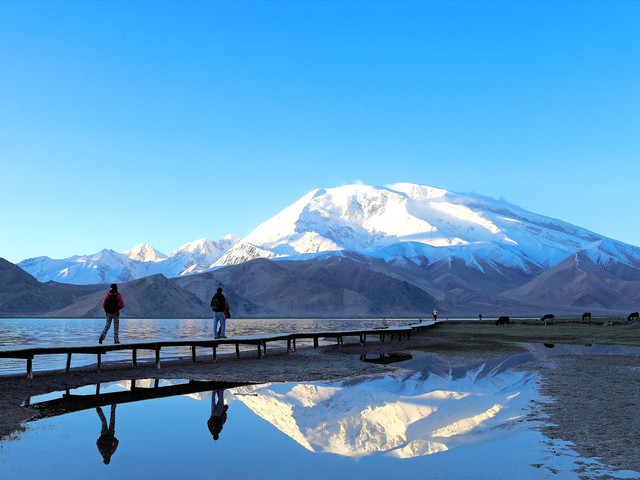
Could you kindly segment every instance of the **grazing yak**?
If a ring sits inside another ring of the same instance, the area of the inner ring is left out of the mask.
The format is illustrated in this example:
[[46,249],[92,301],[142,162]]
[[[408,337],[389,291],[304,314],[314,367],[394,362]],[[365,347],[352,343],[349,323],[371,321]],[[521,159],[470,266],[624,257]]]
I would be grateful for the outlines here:
[[547,323],[552,321],[554,319],[554,315],[552,314],[545,314],[544,316],[540,318],[540,321],[544,322],[545,325],[547,325]]
[[590,324],[591,320],[591,312],[586,312],[582,314],[582,320],[583,322],[588,321]]
[[638,321],[640,317],[639,316],[639,312],[634,312],[630,314],[629,315],[627,319],[628,321],[632,321],[633,320]]
[[510,322],[510,318],[507,316],[500,316],[495,323],[498,326],[504,325],[508,325]]

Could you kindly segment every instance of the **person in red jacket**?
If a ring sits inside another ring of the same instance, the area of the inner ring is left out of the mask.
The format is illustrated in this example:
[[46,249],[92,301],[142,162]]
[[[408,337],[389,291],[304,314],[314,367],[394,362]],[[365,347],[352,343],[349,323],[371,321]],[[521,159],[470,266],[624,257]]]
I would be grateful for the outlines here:
[[102,302],[102,306],[106,314],[106,324],[99,338],[99,343],[102,344],[112,323],[112,320],[114,324],[114,343],[116,344],[120,343],[119,338],[119,317],[120,311],[124,306],[124,302],[120,293],[118,293],[118,288],[117,284],[112,284],[111,289],[107,294]]

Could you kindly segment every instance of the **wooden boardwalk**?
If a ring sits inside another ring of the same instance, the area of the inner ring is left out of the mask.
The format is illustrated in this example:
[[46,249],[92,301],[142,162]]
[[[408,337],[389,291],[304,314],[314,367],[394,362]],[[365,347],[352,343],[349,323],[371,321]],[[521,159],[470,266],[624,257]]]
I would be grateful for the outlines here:
[[395,335],[399,340],[405,337],[409,338],[412,332],[433,326],[437,322],[430,321],[403,326],[392,326],[384,328],[359,329],[355,330],[298,332],[279,334],[252,335],[215,339],[208,338],[149,340],[111,344],[75,345],[31,346],[18,346],[0,347],[0,358],[25,359],[27,376],[33,379],[33,358],[39,355],[67,354],[66,371],[71,369],[72,354],[95,354],[97,358],[97,368],[100,369],[102,364],[102,356],[111,351],[130,350],[131,354],[132,365],[137,367],[137,354],[139,350],[150,350],[155,352],[155,359],[156,367],[160,369],[161,363],[160,353],[163,348],[172,347],[190,347],[193,362],[197,361],[196,348],[204,348],[211,349],[213,360],[217,359],[217,348],[222,345],[235,345],[236,357],[240,358],[240,345],[251,345],[257,347],[257,353],[260,359],[266,352],[267,342],[286,342],[287,353],[296,349],[296,340],[304,339],[313,340],[314,349],[318,347],[320,338],[334,338],[339,345],[343,343],[345,337],[358,337],[361,344],[367,343],[367,336],[375,336],[383,343],[388,336],[392,341]]

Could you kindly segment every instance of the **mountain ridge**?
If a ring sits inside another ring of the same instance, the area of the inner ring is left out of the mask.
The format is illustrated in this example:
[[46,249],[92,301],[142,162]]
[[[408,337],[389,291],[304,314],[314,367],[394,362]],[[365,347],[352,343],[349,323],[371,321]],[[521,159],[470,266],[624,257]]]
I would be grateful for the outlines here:
[[[198,306],[160,309],[149,301],[140,303],[139,315],[210,315],[207,305],[214,286],[222,285],[234,300],[237,316],[333,317],[338,316],[427,316],[434,306],[446,316],[465,315],[540,314],[541,310],[576,315],[583,309],[594,313],[618,314],[638,310],[640,283],[640,249],[561,221],[532,213],[507,202],[474,194],[459,194],[432,187],[405,183],[384,187],[356,185],[313,190],[259,226],[242,239],[229,235],[213,242],[205,238],[186,244],[167,256],[143,243],[121,254],[107,248],[91,256],[77,256],[55,261],[41,256],[17,264],[40,281],[58,281],[71,287],[71,279],[82,279],[86,285],[116,283],[130,285],[134,292],[144,288],[145,282],[134,283],[151,276],[156,289],[166,289],[175,302],[187,302]],[[83,316],[96,314],[89,302],[80,310],[54,308],[60,314]],[[30,281],[28,288],[34,291],[43,288]]]
[[242,239],[228,235],[214,242],[205,238],[183,245],[167,257],[145,243],[121,253],[106,249],[93,255],[76,256],[56,260],[45,256],[22,260],[18,265],[42,281],[53,280],[61,282],[82,284],[127,281],[158,273],[171,278],[241,263],[258,258],[285,259],[307,258],[332,252],[353,251],[390,260],[394,259],[393,249],[411,242],[414,253],[400,255],[408,260],[436,262],[442,258],[459,258],[479,266],[478,258],[489,264],[535,270],[551,268],[571,254],[592,245],[597,245],[601,256],[609,256],[640,267],[640,248],[619,242],[571,224],[533,213],[505,201],[474,194],[459,194],[423,185],[402,183],[383,187],[351,185],[329,189],[315,189],[260,225]]

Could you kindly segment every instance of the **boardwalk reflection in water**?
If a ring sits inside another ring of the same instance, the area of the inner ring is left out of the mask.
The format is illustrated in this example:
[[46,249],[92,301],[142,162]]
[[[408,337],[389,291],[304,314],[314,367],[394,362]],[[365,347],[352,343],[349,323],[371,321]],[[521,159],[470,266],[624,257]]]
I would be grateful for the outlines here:
[[[497,363],[461,371],[449,370],[446,366],[429,364],[429,373],[418,371],[402,375],[334,382],[290,383],[239,386],[212,382],[143,381],[85,387],[71,392],[30,399],[40,418],[14,440],[1,442],[0,477],[9,479],[64,478],[183,478],[188,467],[190,479],[229,478],[327,478],[395,478],[400,471],[403,477],[430,478],[579,478],[572,471],[579,458],[565,445],[545,439],[526,418],[537,395],[534,375],[512,371]],[[96,409],[110,409],[114,422],[100,417],[101,431],[113,436],[109,463],[96,454]],[[115,441],[115,408],[117,404],[118,434]]]

